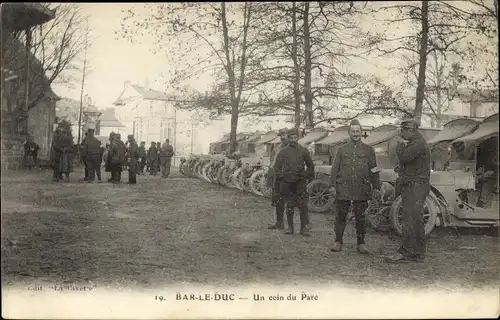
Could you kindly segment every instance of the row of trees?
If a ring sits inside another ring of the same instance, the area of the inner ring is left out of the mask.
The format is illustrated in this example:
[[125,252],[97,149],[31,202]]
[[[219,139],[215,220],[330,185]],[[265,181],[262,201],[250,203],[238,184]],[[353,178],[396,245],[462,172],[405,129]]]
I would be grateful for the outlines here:
[[[139,43],[145,34],[155,36],[154,53],[163,53],[172,59],[168,66],[174,69],[170,77],[170,85],[186,98],[185,108],[219,114],[231,114],[231,150],[235,149],[238,118],[247,115],[267,116],[276,115],[291,116],[296,127],[312,128],[323,122],[351,119],[362,114],[377,114],[421,117],[427,89],[439,91],[436,114],[443,111],[442,91],[468,80],[480,86],[480,80],[488,80],[498,87],[498,74],[474,64],[466,65],[478,74],[487,74],[485,79],[469,78],[464,71],[464,63],[451,62],[451,57],[477,61],[478,54],[498,55],[496,43],[498,15],[496,1],[489,4],[478,0],[464,2],[427,1],[415,2],[357,2],[351,1],[277,3],[273,2],[145,4],[143,14],[128,10],[117,35]],[[353,71],[352,65],[363,59],[374,59],[378,56],[405,62],[402,68],[407,75],[406,86],[415,87],[415,103],[413,107],[404,101],[404,88],[394,88],[376,76]],[[215,79],[209,91],[201,93],[185,85],[187,81],[209,74]],[[367,19],[380,19],[389,27],[386,31],[365,29]],[[402,35],[395,32],[403,23],[407,26]],[[426,84],[428,77],[433,79],[432,85]]]

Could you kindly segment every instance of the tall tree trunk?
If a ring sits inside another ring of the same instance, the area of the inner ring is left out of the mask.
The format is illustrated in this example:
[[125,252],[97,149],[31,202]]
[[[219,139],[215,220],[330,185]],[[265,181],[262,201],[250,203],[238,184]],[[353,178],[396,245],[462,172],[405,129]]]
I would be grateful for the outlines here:
[[429,28],[428,13],[428,1],[424,0],[422,2],[421,18],[422,28],[420,40],[419,59],[419,65],[418,82],[416,92],[416,101],[414,113],[415,120],[420,124],[422,115],[423,108],[423,104],[425,92],[426,68],[427,59],[428,37]]
[[223,28],[224,48],[226,59],[226,66],[225,66],[228,77],[229,86],[231,101],[231,119],[230,142],[230,153],[235,152],[237,148],[236,141],[239,113],[239,106],[243,89],[245,70],[247,59],[246,53],[247,49],[247,42],[248,30],[250,23],[251,10],[252,4],[245,1],[244,10],[243,37],[241,57],[240,58],[240,71],[238,87],[236,87],[235,71],[234,66],[235,61],[231,57],[229,49],[230,44],[229,39],[229,33],[227,24],[226,7],[224,1],[221,4],[221,17]]
[[231,58],[229,48],[230,45],[228,31],[225,2],[221,2],[221,17],[223,29],[224,48],[226,59],[226,64],[225,68],[228,76],[231,104],[231,117],[230,140],[230,153],[236,152],[236,139],[238,120],[238,104],[236,100],[235,83],[235,78],[234,69]]
[[311,56],[310,41],[309,16],[309,2],[305,2],[303,22],[304,34],[304,54],[305,60],[304,83],[305,112],[306,123],[306,127],[311,128],[313,127],[313,119],[312,102],[313,98],[312,96],[311,79],[312,65]]
[[295,128],[298,129],[300,128],[301,120],[301,103],[300,98],[301,94],[300,89],[300,67],[298,62],[297,53],[298,46],[297,37],[297,14],[296,10],[297,10],[296,2],[293,0],[292,15],[292,32],[293,36],[292,53],[292,59],[293,59],[295,75],[294,80],[294,91],[295,113]]

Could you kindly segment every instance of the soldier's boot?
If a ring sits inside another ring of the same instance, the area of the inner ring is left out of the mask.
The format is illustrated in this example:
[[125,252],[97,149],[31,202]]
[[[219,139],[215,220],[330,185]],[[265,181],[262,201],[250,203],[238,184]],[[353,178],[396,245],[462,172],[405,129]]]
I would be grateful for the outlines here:
[[286,235],[292,235],[294,232],[294,224],[293,219],[294,213],[294,209],[288,207],[286,211],[287,221],[288,227],[285,232]]
[[269,229],[275,230],[274,229],[282,230],[285,228],[284,225],[284,210],[285,205],[283,201],[278,201],[276,204],[276,223],[274,224],[269,226],[268,229]]
[[306,205],[301,204],[300,208],[299,206],[300,215],[300,219],[301,227],[300,234],[307,237],[310,236],[309,220],[308,215],[307,209]]

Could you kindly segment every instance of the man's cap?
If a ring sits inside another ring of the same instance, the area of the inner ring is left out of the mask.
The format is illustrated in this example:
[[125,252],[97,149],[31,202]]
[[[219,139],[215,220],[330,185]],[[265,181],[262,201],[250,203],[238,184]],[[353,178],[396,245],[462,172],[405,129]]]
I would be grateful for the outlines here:
[[290,135],[297,135],[298,137],[299,133],[298,129],[294,128],[290,128],[292,129],[288,129],[287,134]]
[[279,129],[278,132],[278,136],[283,136],[287,134],[288,133],[288,129],[286,128],[281,128],[283,129]]
[[360,120],[354,119],[350,122],[349,126],[354,126],[356,125],[361,126],[360,122],[358,121]]
[[131,134],[130,134],[126,137],[129,139],[135,137]]
[[419,123],[414,119],[405,119],[401,121],[400,126],[402,128],[417,128],[419,127]]

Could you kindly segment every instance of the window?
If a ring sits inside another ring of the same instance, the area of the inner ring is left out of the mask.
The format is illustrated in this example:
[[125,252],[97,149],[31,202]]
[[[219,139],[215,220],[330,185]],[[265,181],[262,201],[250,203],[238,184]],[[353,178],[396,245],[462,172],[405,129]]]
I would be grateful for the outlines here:
[[255,153],[255,144],[253,143],[249,143],[248,146],[248,153]]

